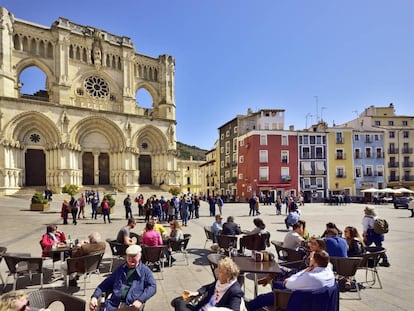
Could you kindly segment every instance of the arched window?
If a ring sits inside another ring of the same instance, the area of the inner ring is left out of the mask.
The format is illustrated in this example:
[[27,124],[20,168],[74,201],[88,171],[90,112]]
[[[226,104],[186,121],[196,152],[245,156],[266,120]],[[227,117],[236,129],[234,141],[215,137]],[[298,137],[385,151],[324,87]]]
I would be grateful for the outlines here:
[[74,57],[73,45],[70,45],[69,50],[69,58],[73,59]]
[[78,46],[76,49],[76,55],[75,56],[76,60],[80,60],[81,59],[80,56],[80,49]]
[[33,54],[37,54],[36,47],[37,43],[36,45],[36,40],[33,38],[31,41],[30,48],[30,52]]
[[85,62],[87,62],[87,52],[86,48],[83,48],[82,53],[82,60]]
[[49,58],[53,58],[53,53],[54,55],[53,50],[53,46],[49,41],[47,49],[47,57]]
[[34,96],[38,98],[48,98],[46,83],[47,78],[44,72],[35,66],[31,66],[26,68],[20,73],[19,77],[19,81],[22,85],[22,88],[20,89],[20,93],[25,95]]
[[19,50],[21,49],[21,45],[20,38],[17,34],[14,37],[14,46],[15,50]]
[[40,41],[39,44],[39,54],[41,57],[45,57],[46,53],[45,52],[45,46],[43,41]]
[[29,52],[29,44],[28,39],[25,35],[25,37],[23,37],[23,51]]
[[136,94],[136,102],[138,107],[143,108],[152,108],[153,106],[153,99],[151,95],[145,88],[142,88],[138,90]]

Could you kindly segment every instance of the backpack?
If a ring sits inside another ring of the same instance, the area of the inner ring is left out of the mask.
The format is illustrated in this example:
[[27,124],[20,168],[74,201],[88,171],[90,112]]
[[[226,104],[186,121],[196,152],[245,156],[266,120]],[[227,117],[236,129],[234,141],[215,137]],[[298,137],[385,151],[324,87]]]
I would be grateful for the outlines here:
[[374,232],[378,234],[383,234],[388,233],[389,229],[389,227],[388,222],[384,219],[377,218],[374,222]]

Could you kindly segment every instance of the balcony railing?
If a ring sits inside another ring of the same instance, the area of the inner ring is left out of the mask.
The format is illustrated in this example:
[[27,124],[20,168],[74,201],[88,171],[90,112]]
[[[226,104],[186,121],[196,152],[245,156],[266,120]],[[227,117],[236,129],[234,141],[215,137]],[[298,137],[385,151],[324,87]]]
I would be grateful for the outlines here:
[[402,148],[402,153],[405,154],[412,154],[413,152],[413,148]]
[[336,159],[339,160],[345,160],[346,159],[345,154],[336,154]]
[[344,144],[344,138],[336,138],[336,144]]
[[389,162],[388,165],[388,167],[393,168],[399,167],[399,162]]
[[389,182],[394,182],[399,181],[399,176],[390,176],[388,179]]
[[347,176],[343,173],[337,173],[336,176],[336,178],[344,178]]
[[413,162],[411,161],[404,161],[403,163],[403,167],[413,167]]
[[398,154],[399,153],[399,149],[397,148],[389,148],[388,151],[389,154]]

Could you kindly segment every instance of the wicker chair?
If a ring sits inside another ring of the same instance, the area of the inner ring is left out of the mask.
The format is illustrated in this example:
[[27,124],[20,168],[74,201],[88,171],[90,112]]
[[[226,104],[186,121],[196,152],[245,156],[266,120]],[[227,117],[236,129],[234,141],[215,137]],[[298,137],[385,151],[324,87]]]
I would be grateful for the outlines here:
[[124,259],[124,258],[126,255],[126,250],[128,246],[128,245],[117,243],[116,240],[106,239],[106,242],[109,244],[112,254],[111,262],[109,271],[112,272],[113,265],[114,259]]
[[204,230],[206,238],[205,244],[204,245],[204,249],[210,240],[213,244],[214,242],[214,236],[211,230],[211,226],[204,226]]
[[54,289],[43,289],[39,290],[33,291],[28,294],[28,299],[30,302],[30,307],[38,308],[38,309],[42,308],[46,308],[56,301],[60,301],[64,306],[66,310],[85,310],[86,305],[85,301],[79,298]]
[[356,280],[355,276],[358,268],[362,259],[358,257],[330,257],[330,260],[333,266],[333,270],[335,271],[336,277],[338,281],[343,278],[347,278],[355,283],[358,296],[358,299],[361,299],[358,282]]
[[69,283],[69,275],[76,272],[78,274],[83,274],[84,282],[84,295],[86,295],[86,280],[91,274],[95,273],[99,273],[99,266],[102,260],[104,253],[99,253],[97,254],[89,255],[80,257],[68,258],[67,261],[67,274],[66,281],[68,287]]
[[187,247],[190,239],[191,238],[191,234],[184,234],[184,239],[176,241],[171,241],[170,240],[169,245],[171,252],[171,256],[169,256],[169,265],[171,268],[172,264],[172,255],[177,254],[182,254],[184,258],[186,265],[188,265],[187,251]]
[[160,246],[143,246],[142,252],[144,260],[144,263],[148,266],[153,266],[158,265],[160,269],[161,280],[162,278],[163,280],[163,272],[165,256],[164,257],[167,248],[164,244]]
[[23,276],[29,275],[31,282],[32,280],[32,274],[36,273],[40,274],[40,284],[43,288],[43,263],[44,259],[41,257],[30,257],[30,254],[13,254],[7,253],[3,256],[9,270],[4,286],[6,286],[7,282],[9,276],[13,276],[14,280],[13,285],[13,290],[16,290],[16,286],[18,277]]

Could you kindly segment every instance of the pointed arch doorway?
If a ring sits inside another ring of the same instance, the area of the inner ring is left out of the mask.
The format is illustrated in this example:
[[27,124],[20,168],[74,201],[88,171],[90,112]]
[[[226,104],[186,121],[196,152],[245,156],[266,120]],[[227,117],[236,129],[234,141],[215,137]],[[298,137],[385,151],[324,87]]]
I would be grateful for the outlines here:
[[40,149],[27,149],[25,156],[25,186],[46,186],[46,157],[44,151]]
[[140,173],[139,178],[139,184],[152,184],[152,167],[151,156],[149,155],[140,155],[139,160],[139,169]]
[[[97,184],[102,185],[110,185],[110,163],[109,165],[110,159],[108,153],[101,153],[95,155],[91,152],[84,152],[82,159],[83,177],[82,181],[83,185],[93,185]],[[95,175],[98,178],[95,181]]]

